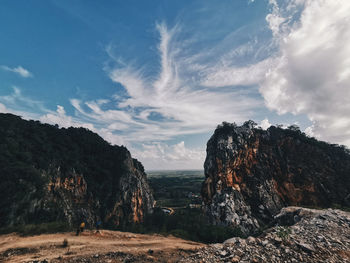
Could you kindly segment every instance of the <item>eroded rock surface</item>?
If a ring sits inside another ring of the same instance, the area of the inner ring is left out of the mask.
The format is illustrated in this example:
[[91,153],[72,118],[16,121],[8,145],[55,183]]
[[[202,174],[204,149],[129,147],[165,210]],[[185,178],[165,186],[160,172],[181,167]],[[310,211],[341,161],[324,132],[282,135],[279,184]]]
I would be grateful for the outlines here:
[[239,226],[245,234],[254,233],[259,227],[270,222],[273,217],[279,212],[281,208],[290,205],[297,205],[319,207],[330,207],[336,204],[343,206],[350,206],[350,152],[343,147],[331,145],[308,137],[297,129],[283,129],[272,126],[267,131],[256,128],[251,120],[241,126],[225,123],[217,128],[207,145],[207,155],[204,167],[206,179],[202,188],[202,195],[205,205],[205,209],[212,223]]

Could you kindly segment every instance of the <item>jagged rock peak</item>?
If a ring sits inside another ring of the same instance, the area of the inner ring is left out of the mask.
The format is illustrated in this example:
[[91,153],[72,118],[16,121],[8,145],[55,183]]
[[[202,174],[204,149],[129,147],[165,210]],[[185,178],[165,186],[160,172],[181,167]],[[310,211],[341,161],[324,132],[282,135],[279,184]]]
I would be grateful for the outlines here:
[[289,205],[298,205],[324,207],[329,207],[335,204],[345,206],[350,206],[350,153],[344,146],[331,145],[308,137],[294,126],[284,129],[272,125],[267,131],[257,127],[253,121],[249,121],[240,126],[234,124],[224,123],[217,128],[207,144],[207,155],[204,166],[206,179],[202,187],[202,195],[206,211],[212,223],[239,226],[246,234],[256,231],[262,224],[266,224],[279,212],[282,207]]

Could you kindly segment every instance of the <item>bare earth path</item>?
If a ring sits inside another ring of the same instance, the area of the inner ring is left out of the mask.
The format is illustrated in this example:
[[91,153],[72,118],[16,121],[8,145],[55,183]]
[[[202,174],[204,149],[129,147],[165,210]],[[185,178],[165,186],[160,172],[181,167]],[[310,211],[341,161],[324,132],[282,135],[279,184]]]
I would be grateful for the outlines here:
[[[4,235],[0,236],[0,262],[38,262],[42,261],[47,262],[175,262],[184,256],[197,250],[206,245],[177,238],[171,236],[165,237],[158,235],[146,235],[114,231],[102,230],[101,234],[97,234],[93,231],[87,231],[76,237],[74,232],[54,234],[45,234],[37,236],[22,237],[16,234]],[[68,247],[63,247],[63,240],[68,239]]]

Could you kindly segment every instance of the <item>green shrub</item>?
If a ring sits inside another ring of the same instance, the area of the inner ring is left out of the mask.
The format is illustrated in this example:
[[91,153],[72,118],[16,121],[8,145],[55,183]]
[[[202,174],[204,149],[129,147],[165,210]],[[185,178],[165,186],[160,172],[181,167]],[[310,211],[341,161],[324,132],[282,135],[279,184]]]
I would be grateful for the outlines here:
[[279,226],[277,227],[277,231],[276,233],[279,238],[280,238],[284,241],[288,240],[289,238],[290,233],[291,235],[291,229],[288,227]]

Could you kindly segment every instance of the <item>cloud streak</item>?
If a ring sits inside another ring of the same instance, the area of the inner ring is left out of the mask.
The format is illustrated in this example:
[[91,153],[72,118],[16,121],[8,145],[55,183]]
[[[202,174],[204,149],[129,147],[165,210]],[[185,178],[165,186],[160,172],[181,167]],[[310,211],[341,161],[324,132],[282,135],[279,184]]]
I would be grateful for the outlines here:
[[27,96],[23,95],[20,88],[16,86],[12,86],[12,93],[8,95],[0,96],[0,102],[3,106],[2,108],[2,112],[8,112],[22,116],[27,119],[31,118],[32,119],[38,119],[40,116],[40,112],[46,112],[47,110],[44,105],[41,101],[35,100]]
[[[198,54],[194,54],[190,57],[184,55],[181,49],[182,45],[176,38],[181,31],[178,25],[169,30],[165,24],[158,24],[157,28],[160,35],[160,43],[158,48],[160,57],[160,68],[158,76],[154,81],[143,77],[141,69],[135,69],[129,66],[111,68],[108,73],[111,79],[125,88],[129,97],[118,103],[118,107],[124,110],[128,108],[133,110],[128,112],[130,119],[136,120],[141,129],[149,129],[152,133],[148,139],[152,141],[152,135],[156,140],[168,139],[174,136],[185,134],[192,134],[211,131],[218,123],[225,120],[232,121],[242,121],[251,116],[252,110],[262,106],[261,101],[251,96],[247,90],[242,88],[218,89],[221,80],[212,80],[210,85],[203,84],[202,78],[193,79],[193,75],[200,75],[201,71],[193,72],[193,61]],[[257,83],[256,80],[249,80],[245,84]],[[234,84],[244,84],[244,81],[237,80]],[[191,77],[186,73],[192,71]],[[236,77],[238,78],[242,75],[238,73]]]
[[18,66],[13,68],[4,65],[0,66],[0,67],[2,70],[11,72],[15,73],[20,76],[24,78],[28,78],[33,77],[33,74],[29,71],[21,66]]

